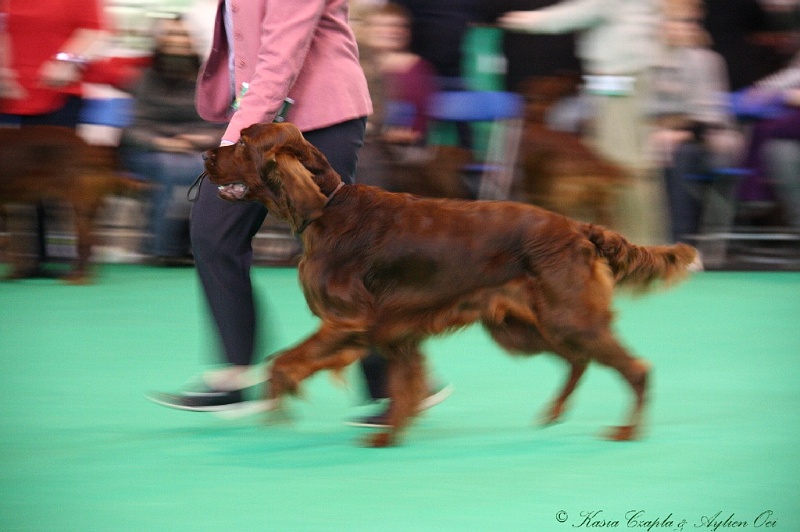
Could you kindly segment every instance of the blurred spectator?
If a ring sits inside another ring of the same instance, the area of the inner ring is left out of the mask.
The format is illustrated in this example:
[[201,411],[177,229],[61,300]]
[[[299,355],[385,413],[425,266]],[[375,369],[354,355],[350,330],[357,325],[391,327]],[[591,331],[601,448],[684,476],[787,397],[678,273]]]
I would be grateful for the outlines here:
[[758,103],[766,107],[772,107],[777,103],[785,106],[785,110],[776,117],[759,120],[753,124],[743,164],[753,173],[743,185],[740,195],[744,200],[772,200],[776,192],[793,224],[797,224],[800,199],[797,189],[800,181],[800,169],[782,159],[786,151],[785,142],[783,148],[767,147],[775,141],[791,141],[799,145],[800,137],[800,51],[786,68],[759,81],[744,93],[744,98],[749,104]]
[[396,3],[406,7],[412,16],[410,50],[430,62],[440,77],[456,79],[462,77],[462,55],[464,39],[470,25],[480,19],[480,0],[396,0]]
[[[75,128],[81,111],[82,82],[87,72],[87,66],[98,57],[100,45],[105,37],[101,4],[96,0],[6,0],[0,4],[0,62],[0,115],[0,125],[23,127],[39,125],[51,125]],[[47,258],[45,220],[45,205],[37,204],[36,209],[38,264],[44,263]],[[42,275],[40,270],[25,273],[31,276]]]
[[133,122],[124,132],[120,144],[126,166],[135,173],[158,184],[153,200],[151,223],[152,242],[149,251],[157,263],[169,265],[181,263],[189,254],[190,245],[188,229],[190,204],[185,191],[203,170],[202,151],[218,145],[224,130],[223,126],[206,122],[198,114],[195,107],[195,86],[200,60],[187,29],[182,19],[158,19],[152,67],[146,70],[133,92],[135,102]]
[[[532,77],[559,75],[570,72],[581,72],[581,65],[575,51],[575,39],[573,34],[534,34],[511,32],[505,32],[503,39],[503,52],[507,61],[506,86],[509,90],[519,92],[523,82]],[[503,13],[515,10],[536,10],[556,4],[559,0],[485,0],[482,4],[482,18],[487,21],[494,21]]]
[[[534,79],[568,76],[581,74],[582,68],[575,50],[575,37],[573,33],[559,34],[536,34],[513,32],[503,32],[503,53],[507,61],[506,86],[508,90],[525,94],[526,84]],[[565,94],[550,110],[546,119],[549,127],[556,130],[580,133],[591,118],[591,109],[585,97],[577,92],[573,94]],[[503,13],[514,10],[536,10],[556,4],[561,0],[485,0],[483,4],[483,18],[487,21],[494,21]]]
[[728,79],[724,59],[710,48],[710,38],[702,27],[703,6],[700,0],[666,0],[662,33],[665,47],[658,65],[654,71],[651,110],[654,126],[648,142],[658,166],[663,168],[666,181],[673,241],[687,241],[687,237],[700,233],[701,226],[728,229],[733,217],[734,196],[737,179],[729,175],[720,175],[719,170],[732,166],[740,155],[743,142],[728,104]]
[[7,49],[2,50],[8,61],[2,71],[2,87],[14,87],[12,92],[7,91],[0,102],[0,111],[3,121],[26,125],[41,124],[74,127],[77,123],[80,110],[81,83],[85,67],[98,56],[98,46],[104,37],[101,4],[96,0],[43,0],[35,3],[22,0],[8,0],[2,4],[4,9],[0,26]]
[[704,24],[712,39],[712,49],[721,54],[726,63],[730,81],[730,88],[735,91],[753,83],[763,72],[763,50],[753,42],[753,33],[765,31],[768,27],[766,15],[759,0],[704,0],[706,8]]
[[11,46],[10,37],[6,31],[6,27],[8,16],[5,12],[0,12],[0,102],[4,99],[14,100],[23,98],[26,94],[24,90],[17,81],[17,75],[12,67]]
[[577,32],[577,54],[581,60],[586,82],[584,89],[591,98],[594,117],[591,134],[597,148],[602,154],[631,171],[632,181],[621,196],[622,205],[618,217],[620,227],[615,228],[636,242],[645,243],[661,240],[664,222],[659,217],[662,192],[660,187],[650,179],[644,147],[647,122],[645,107],[650,83],[649,74],[657,59],[660,46],[657,31],[660,19],[660,0],[563,0],[557,4],[533,11],[511,11],[498,18],[499,25],[509,31],[554,34]]
[[423,146],[426,141],[428,116],[427,111],[431,98],[438,88],[436,80],[436,71],[431,63],[409,49],[411,38],[411,14],[399,4],[389,3],[368,12],[365,21],[366,31],[364,39],[368,60],[373,62],[371,81],[380,86],[376,91],[380,91],[385,104],[378,133],[383,141],[394,146]]
[[211,38],[213,35],[214,19],[219,0],[193,0],[191,7],[185,14],[185,20],[187,28],[191,34],[197,51],[201,58],[205,59],[210,55],[212,43]]
[[[481,19],[480,6],[483,0],[450,0],[443,2],[439,0],[398,0],[395,2],[409,9],[412,19],[410,50],[431,63],[440,78],[439,82],[442,90],[463,90],[468,89],[464,66],[465,43],[471,25]],[[466,149],[472,149],[476,143],[475,133],[469,124],[462,122],[455,122],[455,130],[458,145]]]
[[766,170],[775,188],[782,210],[785,223],[796,230],[800,230],[800,142],[784,139],[773,139],[765,144],[762,153]]

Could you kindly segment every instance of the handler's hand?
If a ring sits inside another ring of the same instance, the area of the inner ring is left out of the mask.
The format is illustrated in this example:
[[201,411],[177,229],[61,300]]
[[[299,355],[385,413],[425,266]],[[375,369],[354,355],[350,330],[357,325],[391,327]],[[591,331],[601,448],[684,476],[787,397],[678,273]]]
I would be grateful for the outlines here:
[[42,66],[40,73],[40,80],[43,85],[49,87],[58,88],[66,86],[78,81],[81,79],[82,73],[80,66],[74,63],[64,61],[48,60]]
[[511,31],[526,32],[535,32],[538,23],[541,19],[541,14],[535,11],[511,11],[506,13],[497,19],[498,26]]
[[12,69],[6,68],[0,68],[0,98],[9,99],[21,99],[26,97],[27,93],[16,81],[16,74]]

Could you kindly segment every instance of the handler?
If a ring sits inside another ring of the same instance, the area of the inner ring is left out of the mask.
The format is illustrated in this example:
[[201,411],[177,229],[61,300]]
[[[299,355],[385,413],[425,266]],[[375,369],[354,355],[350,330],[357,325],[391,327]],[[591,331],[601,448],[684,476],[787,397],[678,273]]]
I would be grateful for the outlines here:
[[[217,11],[211,52],[199,75],[196,106],[203,119],[218,122],[229,122],[221,144],[233,144],[238,140],[241,130],[255,123],[273,121],[287,96],[295,101],[286,118],[300,129],[307,140],[318,148],[346,183],[353,183],[358,150],[363,143],[366,118],[373,110],[355,39],[348,22],[348,0],[305,0],[301,2],[287,2],[283,0],[220,0]],[[231,410],[249,406],[242,391],[264,380],[264,370],[253,365],[258,336],[257,307],[251,283],[252,240],[266,217],[266,208],[260,203],[231,203],[219,198],[216,186],[206,181],[201,183],[191,217],[191,241],[198,274],[219,339],[224,367],[202,374],[199,388],[172,394],[155,393],[149,398],[168,407],[199,411]]]

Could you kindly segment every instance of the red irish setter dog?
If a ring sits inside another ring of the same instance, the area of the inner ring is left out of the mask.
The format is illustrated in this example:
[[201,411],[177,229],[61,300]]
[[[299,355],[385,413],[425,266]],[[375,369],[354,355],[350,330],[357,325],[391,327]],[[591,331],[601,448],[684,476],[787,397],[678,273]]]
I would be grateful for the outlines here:
[[[18,129],[0,128],[0,215],[5,204],[26,204],[33,205],[43,202],[59,202],[71,207],[76,238],[76,256],[72,269],[63,279],[70,284],[85,284],[91,282],[92,276],[90,260],[95,239],[95,224],[100,210],[108,196],[123,194],[139,194],[153,187],[149,184],[138,181],[118,171],[116,157],[112,149],[88,144],[73,129],[53,126],[31,126]],[[15,279],[28,277],[40,271],[39,256],[24,247],[26,239],[15,236],[11,241],[9,257],[13,267],[6,278]]]
[[684,278],[697,253],[689,246],[640,247],[601,227],[578,222],[534,206],[512,202],[490,202],[423,198],[363,185],[344,185],[322,154],[307,142],[294,125],[286,124],[257,124],[243,130],[239,143],[206,152],[206,172],[222,198],[233,201],[260,201],[301,235],[304,251],[298,274],[310,309],[321,319],[320,328],[306,340],[278,355],[270,369],[270,393],[277,403],[283,395],[296,392],[301,382],[319,370],[341,370],[363,356],[369,346],[376,346],[389,361],[390,429],[374,435],[368,443],[377,447],[393,444],[415,414],[427,390],[421,342],[430,336],[452,331],[479,321],[496,342],[513,354],[531,355],[548,350],[566,360],[571,370],[566,384],[546,413],[548,423],[558,419],[590,360],[616,369],[632,388],[636,400],[626,424],[611,431],[610,439],[627,440],[637,437],[646,397],[648,363],[631,355],[612,334],[610,306],[615,285],[627,285],[641,292],[658,280],[669,282]]

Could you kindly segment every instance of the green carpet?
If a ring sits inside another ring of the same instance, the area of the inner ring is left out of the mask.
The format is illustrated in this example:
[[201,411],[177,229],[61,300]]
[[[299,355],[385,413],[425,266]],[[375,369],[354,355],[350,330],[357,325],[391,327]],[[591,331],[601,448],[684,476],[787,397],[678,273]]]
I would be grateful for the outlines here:
[[[351,372],[347,389],[321,374],[308,383],[304,399],[291,402],[293,423],[266,425],[260,417],[234,421],[162,408],[144,400],[145,391],[176,389],[212,359],[214,348],[193,271],[110,264],[101,268],[97,285],[77,287],[41,280],[0,284],[0,361],[2,368],[0,411],[0,530],[62,531],[373,530],[559,531],[640,526],[638,530],[730,530],[736,523],[788,531],[800,531],[800,273],[703,273],[673,290],[638,299],[619,296],[617,329],[626,344],[654,364],[652,398],[644,440],[616,444],[597,438],[605,427],[622,421],[630,402],[629,392],[615,373],[591,366],[563,423],[543,429],[530,424],[561,385],[567,368],[550,356],[521,360],[505,356],[477,327],[427,344],[433,371],[455,387],[455,395],[417,421],[400,447],[376,450],[356,445],[366,430],[347,427],[341,421],[365,412],[357,373]],[[316,327],[298,289],[295,270],[260,268],[253,271],[269,331],[265,353],[293,343]]]

